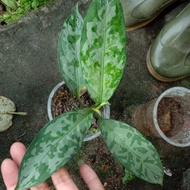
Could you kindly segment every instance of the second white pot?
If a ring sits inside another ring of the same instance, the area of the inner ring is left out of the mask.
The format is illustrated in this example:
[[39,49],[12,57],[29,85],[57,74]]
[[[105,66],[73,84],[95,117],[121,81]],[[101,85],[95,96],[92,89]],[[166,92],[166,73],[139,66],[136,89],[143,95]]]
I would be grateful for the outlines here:
[[[182,87],[173,87],[163,92],[158,98],[151,101],[145,104],[140,105],[136,110],[133,115],[133,123],[134,125],[139,131],[148,136],[158,137],[163,139],[170,144],[179,147],[186,147],[190,146],[190,118],[189,120],[190,112],[190,102],[186,101],[189,100],[188,95],[190,96],[190,90],[186,88]],[[179,128],[175,131],[175,135],[173,135],[167,136],[162,130],[159,125],[158,118],[158,108],[159,104],[163,98],[165,98],[166,97],[176,99],[177,97],[181,110],[182,108],[183,115],[183,119],[184,123],[179,126],[176,126]]]

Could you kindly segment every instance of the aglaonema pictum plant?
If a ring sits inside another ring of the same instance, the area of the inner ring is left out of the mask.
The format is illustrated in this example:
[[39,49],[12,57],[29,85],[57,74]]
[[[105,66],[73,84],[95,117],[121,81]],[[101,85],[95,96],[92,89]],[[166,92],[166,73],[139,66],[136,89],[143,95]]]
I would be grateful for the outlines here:
[[58,63],[60,72],[66,84],[72,93],[80,99],[80,94],[82,90],[86,89],[95,103],[92,107],[80,109],[64,113],[46,124],[37,135],[27,150],[20,166],[18,183],[16,189],[22,190],[39,184],[47,179],[56,171],[70,160],[80,149],[82,145],[83,139],[90,127],[94,112],[99,113],[98,121],[102,136],[108,148],[113,155],[124,167],[126,171],[148,182],[162,184],[163,178],[163,167],[158,154],[153,145],[140,133],[134,128],[122,122],[114,120],[102,118],[100,110],[103,105],[107,104],[118,85],[122,76],[126,60],[126,34],[122,8],[119,0],[94,0],[90,6],[84,20],[79,13],[77,5],[71,16],[64,22],[60,36],[58,46]]

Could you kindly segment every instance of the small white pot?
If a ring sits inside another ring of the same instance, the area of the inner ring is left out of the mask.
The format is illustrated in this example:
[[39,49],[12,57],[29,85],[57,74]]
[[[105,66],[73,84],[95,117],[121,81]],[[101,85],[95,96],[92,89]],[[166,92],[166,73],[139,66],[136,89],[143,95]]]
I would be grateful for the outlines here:
[[[52,99],[57,90],[66,82],[63,81],[59,83],[53,88],[53,89],[50,94],[48,98],[47,109],[48,117],[50,121],[53,120],[52,111],[51,112]],[[102,117],[108,119],[110,118],[110,107],[107,103],[107,105],[103,106]],[[98,133],[94,134],[90,135],[92,134],[87,134],[85,138],[84,137],[83,141],[89,141],[94,139],[99,136],[100,136],[101,133],[99,129]]]

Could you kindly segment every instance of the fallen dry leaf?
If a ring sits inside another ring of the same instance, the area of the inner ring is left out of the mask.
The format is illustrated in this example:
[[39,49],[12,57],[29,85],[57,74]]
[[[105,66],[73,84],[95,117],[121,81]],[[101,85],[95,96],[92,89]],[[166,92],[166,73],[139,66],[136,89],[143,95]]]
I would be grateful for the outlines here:
[[16,108],[15,104],[9,99],[3,96],[0,96],[0,132],[2,132],[6,130],[11,126],[12,126],[12,121],[13,115],[11,114],[6,114],[9,112],[15,112]]

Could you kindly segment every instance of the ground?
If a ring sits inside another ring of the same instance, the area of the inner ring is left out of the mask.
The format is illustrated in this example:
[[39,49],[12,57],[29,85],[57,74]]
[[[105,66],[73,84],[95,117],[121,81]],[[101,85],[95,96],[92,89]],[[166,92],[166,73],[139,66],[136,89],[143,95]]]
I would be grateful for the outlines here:
[[[29,116],[15,116],[13,121],[14,123],[12,127],[6,131],[0,134],[0,163],[4,158],[9,157],[9,148],[13,142],[20,141],[24,143],[28,146],[37,133],[48,121],[46,106],[49,93],[56,84],[61,81],[61,77],[58,71],[57,62],[57,45],[59,33],[62,25],[64,21],[71,12],[78,0],[67,1],[65,0],[54,0],[50,4],[32,12],[21,19],[7,26],[0,27],[0,42],[1,46],[0,51],[0,95],[8,97],[15,102],[18,111],[26,111]],[[151,23],[145,27],[132,32],[127,33],[127,63],[122,80],[110,101],[111,105],[111,118],[126,122],[132,125],[132,114],[138,105],[145,103],[157,97],[165,90],[174,86],[181,86],[190,88],[190,76],[184,79],[173,83],[165,83],[155,80],[149,73],[146,67],[146,54],[151,43],[164,25],[182,10],[182,9],[189,1],[182,2],[178,1],[166,10]],[[109,153],[101,138],[100,137],[90,142],[85,142],[80,153],[67,164],[68,169],[81,190],[87,190],[78,174],[78,167],[77,163],[78,158],[82,158],[94,168],[100,178],[106,189],[111,190],[117,189],[122,190],[126,189],[135,190],[141,189],[150,190],[182,190],[181,184],[183,172],[187,170],[190,166],[190,148],[178,148],[170,145],[163,140],[158,138],[149,138],[158,150],[164,165],[172,171],[172,177],[165,175],[163,186],[150,184],[139,179],[135,179],[127,184],[122,184],[121,180],[123,176],[123,169]],[[80,0],[79,6],[83,16],[90,2],[87,0]],[[1,176],[0,178],[0,189],[5,189]]]

